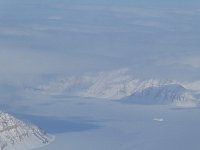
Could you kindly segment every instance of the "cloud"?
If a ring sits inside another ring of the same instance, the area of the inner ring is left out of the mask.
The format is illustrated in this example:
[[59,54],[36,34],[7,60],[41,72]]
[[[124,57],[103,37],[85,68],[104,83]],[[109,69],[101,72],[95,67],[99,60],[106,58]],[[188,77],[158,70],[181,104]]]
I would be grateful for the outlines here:
[[191,56],[187,56],[177,60],[177,62],[188,65],[192,65],[191,66],[196,68],[200,68],[200,54],[199,56],[195,55]]
[[54,15],[56,16],[50,16],[46,19],[53,20],[58,20],[56,21],[61,20],[64,18],[62,16],[58,16]]
[[12,36],[26,36],[30,34],[23,29],[18,29],[15,27],[0,27],[0,35],[3,36],[1,35]]
[[128,31],[130,30],[115,26],[105,26],[97,25],[81,24],[77,24],[67,23],[62,26],[56,26],[58,27],[52,26],[37,26],[33,27],[33,30],[38,31],[51,33],[49,32],[69,32],[83,34],[83,33],[92,34],[97,34],[112,33],[116,33],[130,32]]
[[74,59],[70,56],[60,54],[53,52],[46,52],[40,51],[42,52],[35,50],[36,51],[30,50],[17,50],[13,49],[15,50],[1,50],[0,53],[0,73],[5,74],[41,74],[62,73],[67,70],[69,71],[74,69],[72,68],[79,68],[81,67],[81,63]]
[[33,75],[54,74],[66,74],[84,72],[101,69],[105,69],[105,70],[110,67],[115,68],[114,66],[118,60],[119,59],[114,59],[110,57],[95,55],[76,53],[66,53],[50,51],[43,51],[37,50],[33,51],[33,49],[20,50],[18,49],[3,49],[5,50],[0,50],[0,75],[12,75],[16,74],[25,75]]

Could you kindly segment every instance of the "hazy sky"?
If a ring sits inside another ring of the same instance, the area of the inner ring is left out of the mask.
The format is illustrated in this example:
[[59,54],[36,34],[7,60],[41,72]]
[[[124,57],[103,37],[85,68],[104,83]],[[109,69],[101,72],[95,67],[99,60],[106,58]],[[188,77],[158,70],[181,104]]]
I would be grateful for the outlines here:
[[200,14],[200,2],[196,0],[168,0],[170,1],[162,0],[103,0],[99,1],[95,0],[42,0],[1,0],[0,5],[0,74],[2,78],[9,76],[24,75],[29,76],[48,74],[64,74],[82,72],[86,72],[122,68],[130,68],[140,76],[148,77],[188,79],[198,79],[200,74],[200,49],[199,51],[200,43],[200,21],[198,21]]

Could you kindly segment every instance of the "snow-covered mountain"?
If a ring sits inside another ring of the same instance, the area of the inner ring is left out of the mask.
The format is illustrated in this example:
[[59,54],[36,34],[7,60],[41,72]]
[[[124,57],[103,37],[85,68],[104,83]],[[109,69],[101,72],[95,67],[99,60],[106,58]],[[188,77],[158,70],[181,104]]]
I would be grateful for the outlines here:
[[120,70],[108,72],[102,72],[98,74],[80,76],[76,77],[68,77],[64,79],[60,80],[53,81],[46,85],[42,85],[35,88],[34,89],[36,92],[49,95],[61,95],[74,96],[87,97],[91,97],[109,99],[119,99],[132,93],[132,85],[134,85],[139,81],[135,80],[132,80],[131,76],[126,72],[129,72],[125,69],[121,70]]
[[98,74],[92,75],[87,75],[76,77],[68,77],[64,79],[60,80],[54,81],[46,85],[42,85],[35,88],[35,91],[40,94],[51,95],[59,95],[72,96],[87,97],[104,99],[119,100],[123,100],[128,102],[144,104],[172,104],[182,106],[180,105],[187,106],[192,106],[196,105],[197,98],[196,94],[198,90],[194,90],[194,85],[192,89],[190,84],[182,83],[176,81],[170,80],[148,79],[143,80],[139,79],[135,79],[129,72],[128,70],[124,69],[120,70],[108,72],[103,72]]
[[0,150],[26,150],[42,146],[48,144],[52,139],[51,137],[34,125],[28,124],[18,119],[7,113],[1,112],[0,115]]
[[169,85],[151,86],[139,91],[137,91],[130,96],[127,97],[123,99],[123,102],[129,103],[140,104],[166,104],[178,106],[189,107],[193,107],[197,105],[197,102],[192,92],[186,89],[182,86],[178,84],[167,84]]

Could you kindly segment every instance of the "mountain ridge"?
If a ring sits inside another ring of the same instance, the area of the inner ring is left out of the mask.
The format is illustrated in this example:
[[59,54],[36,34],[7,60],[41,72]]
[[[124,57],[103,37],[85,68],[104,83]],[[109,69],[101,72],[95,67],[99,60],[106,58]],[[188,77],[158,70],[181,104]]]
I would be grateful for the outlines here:
[[[104,99],[117,100],[124,100],[129,97],[130,98],[135,96],[133,95],[137,95],[137,98],[142,97],[149,99],[150,97],[146,97],[140,93],[149,92],[156,93],[156,89],[158,94],[160,92],[166,96],[159,97],[162,99],[156,101],[159,105],[163,100],[163,104],[169,104],[169,102],[174,104],[176,101],[180,105],[179,103],[185,103],[188,98],[188,102],[197,101],[198,99],[195,95],[196,91],[192,88],[190,88],[189,84],[178,82],[174,80],[147,79],[146,80],[136,79],[128,72],[130,71],[123,69],[125,70],[120,70],[100,73],[95,75],[91,75],[75,77],[67,77],[61,80],[53,81],[46,85],[41,85],[36,88],[35,93],[53,96],[63,95],[68,96],[75,96],[79,97]],[[155,96],[151,97],[151,98],[155,98]],[[156,99],[150,99],[153,101]],[[166,99],[163,98],[166,97]]]

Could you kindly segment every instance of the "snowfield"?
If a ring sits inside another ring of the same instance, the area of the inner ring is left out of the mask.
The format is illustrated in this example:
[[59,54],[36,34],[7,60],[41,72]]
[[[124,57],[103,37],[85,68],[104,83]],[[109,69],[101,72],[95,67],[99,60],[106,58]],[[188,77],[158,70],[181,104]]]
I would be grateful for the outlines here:
[[200,120],[199,116],[200,112],[200,108],[188,108],[186,109],[163,105],[149,105],[123,104],[119,102],[95,99],[68,97],[56,98],[41,99],[33,103],[31,99],[25,106],[26,100],[20,105],[16,106],[22,108],[26,106],[32,108],[25,111],[22,110],[21,114],[15,114],[27,119],[41,127],[46,129],[48,133],[55,135],[55,141],[49,145],[36,150],[55,150],[59,148],[65,149],[76,150],[84,149],[91,150],[108,150],[112,149],[117,150],[128,150],[132,149],[141,150],[153,150],[157,149],[166,150],[178,150],[176,149],[186,150],[191,149],[198,150],[200,146],[199,141],[200,136],[199,132]]

